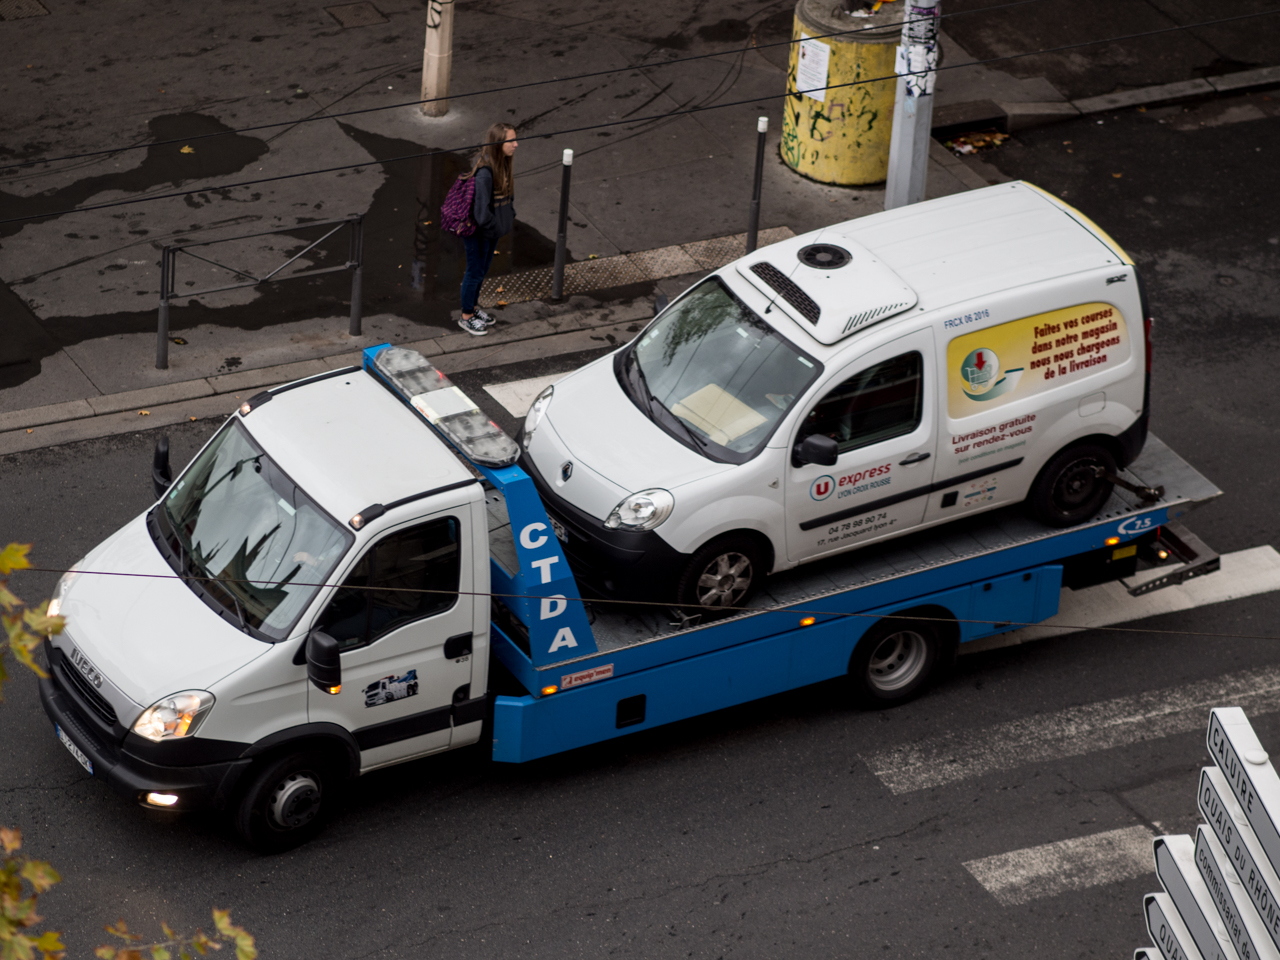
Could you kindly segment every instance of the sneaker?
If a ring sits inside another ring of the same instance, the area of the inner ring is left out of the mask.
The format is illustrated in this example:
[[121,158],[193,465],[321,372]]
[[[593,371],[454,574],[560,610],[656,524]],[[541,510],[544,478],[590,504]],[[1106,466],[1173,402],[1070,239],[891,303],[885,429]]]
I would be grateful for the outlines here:
[[475,310],[474,316],[480,319],[486,327],[492,327],[496,322],[496,318],[490,315],[481,307],[477,306]]
[[470,318],[459,318],[458,325],[465,331],[474,336],[481,336],[485,335],[489,332],[487,326],[483,320],[479,311]]

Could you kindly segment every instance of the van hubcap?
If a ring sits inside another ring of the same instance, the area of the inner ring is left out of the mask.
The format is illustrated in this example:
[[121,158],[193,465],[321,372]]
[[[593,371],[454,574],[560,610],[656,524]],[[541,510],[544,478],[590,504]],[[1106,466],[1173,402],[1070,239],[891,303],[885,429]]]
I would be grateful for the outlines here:
[[1099,481],[1095,467],[1100,466],[1093,458],[1074,462],[1063,471],[1055,488],[1055,496],[1058,506],[1066,510],[1071,510],[1085,503],[1095,494]]
[[289,775],[279,782],[273,791],[269,803],[269,809],[273,820],[277,826],[289,829],[300,827],[311,821],[319,811],[321,803],[321,792],[319,784],[310,773],[300,771]]
[[716,557],[704,570],[697,582],[697,596],[699,604],[705,606],[733,606],[745,595],[751,583],[752,571],[750,558],[740,553],[730,552]]

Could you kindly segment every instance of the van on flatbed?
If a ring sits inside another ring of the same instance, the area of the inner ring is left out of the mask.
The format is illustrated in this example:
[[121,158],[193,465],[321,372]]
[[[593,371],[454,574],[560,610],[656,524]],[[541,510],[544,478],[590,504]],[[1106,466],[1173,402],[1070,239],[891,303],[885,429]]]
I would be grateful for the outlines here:
[[1053,616],[1061,588],[1122,578],[1139,592],[1214,569],[1215,557],[1176,520],[1220,491],[1153,436],[1096,514],[1070,530],[1045,525],[1013,507],[968,517],[942,528],[820,560],[771,577],[748,603],[709,623],[658,600],[619,603],[583,594],[533,480],[515,462],[519,449],[421,354],[384,344],[365,351],[363,364],[265,391],[245,402],[176,478],[170,478],[166,444],[159,445],[153,472],[157,502],[89,553],[59,582],[53,602],[68,626],[46,644],[51,676],[40,681],[41,701],[68,752],[92,775],[151,809],[225,809],[248,844],[267,852],[301,843],[319,831],[341,782],[382,767],[482,742],[495,762],[522,763],[833,678],[846,678],[851,703],[887,707],[917,695],[966,642]]

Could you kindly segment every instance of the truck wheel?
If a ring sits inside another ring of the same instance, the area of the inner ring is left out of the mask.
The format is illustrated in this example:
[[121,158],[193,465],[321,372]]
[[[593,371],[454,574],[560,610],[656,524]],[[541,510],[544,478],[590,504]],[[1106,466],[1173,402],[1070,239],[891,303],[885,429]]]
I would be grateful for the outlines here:
[[863,707],[880,708],[893,706],[911,700],[923,690],[939,663],[942,645],[937,628],[928,622],[892,619],[878,621],[858,641],[851,656],[850,673],[856,699]]
[[1112,475],[1118,470],[1113,455],[1100,444],[1086,443],[1069,447],[1056,454],[1043,469],[1033,485],[1028,500],[1033,516],[1047,525],[1055,527],[1070,527],[1095,516],[1111,495],[1114,484],[1097,476],[1097,467]]
[[757,543],[750,537],[742,535],[728,535],[707,543],[693,555],[679,579],[677,589],[677,598],[680,605],[708,616],[718,612],[725,615],[733,612],[731,608],[744,605],[764,575],[762,553]]
[[236,830],[256,852],[267,854],[285,851],[306,842],[317,835],[333,802],[337,778],[325,756],[309,752],[291,754],[267,763],[252,780],[242,795],[234,816]]

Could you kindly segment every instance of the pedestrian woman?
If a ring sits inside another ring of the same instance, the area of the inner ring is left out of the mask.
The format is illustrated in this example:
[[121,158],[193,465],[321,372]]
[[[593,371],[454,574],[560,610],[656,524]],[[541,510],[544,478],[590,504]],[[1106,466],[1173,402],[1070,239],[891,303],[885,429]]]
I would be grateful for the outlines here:
[[477,302],[479,291],[491,264],[497,241],[513,230],[515,214],[513,203],[514,184],[513,157],[518,145],[515,128],[509,124],[499,122],[490,127],[471,171],[475,187],[471,216],[477,228],[472,236],[463,237],[466,254],[466,269],[461,288],[461,311],[460,327],[471,335],[482,336],[495,321]]

